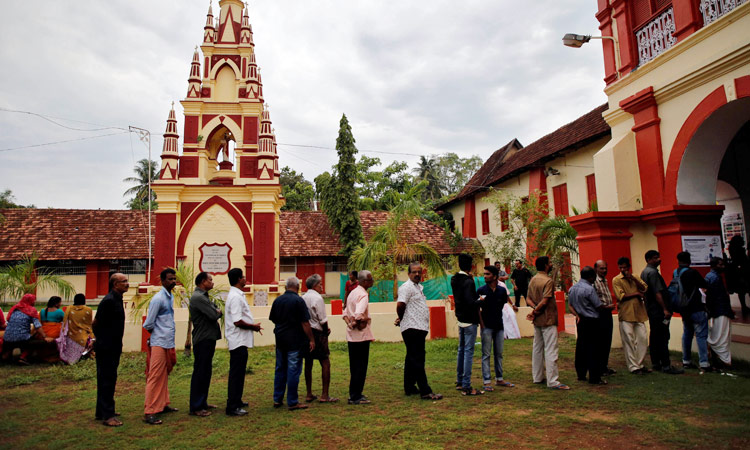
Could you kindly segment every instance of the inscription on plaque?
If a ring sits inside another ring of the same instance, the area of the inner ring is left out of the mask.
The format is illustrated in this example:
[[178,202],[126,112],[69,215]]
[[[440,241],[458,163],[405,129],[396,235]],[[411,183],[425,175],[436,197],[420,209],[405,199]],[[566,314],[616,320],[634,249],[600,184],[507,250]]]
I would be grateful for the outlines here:
[[229,270],[231,266],[230,259],[230,255],[232,248],[227,243],[221,244],[216,243],[210,244],[204,243],[199,248],[201,255],[199,266],[200,270],[212,274],[226,274]]

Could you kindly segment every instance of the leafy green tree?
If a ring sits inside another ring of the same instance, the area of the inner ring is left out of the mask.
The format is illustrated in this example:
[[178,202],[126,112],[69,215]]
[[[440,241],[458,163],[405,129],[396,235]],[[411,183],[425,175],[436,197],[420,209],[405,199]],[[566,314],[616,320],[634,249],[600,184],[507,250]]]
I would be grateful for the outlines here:
[[315,195],[315,190],[312,183],[306,180],[302,174],[298,173],[287,166],[282,168],[280,176],[280,183],[282,186],[282,193],[286,199],[286,203],[281,210],[300,211],[308,211],[312,209],[312,205]]
[[152,182],[158,179],[159,175],[158,170],[158,163],[145,159],[141,159],[136,164],[134,168],[135,177],[125,177],[124,182],[134,185],[125,191],[123,196],[134,196],[124,203],[131,210],[142,210],[149,209],[149,200],[151,203],[151,209],[156,210],[158,206],[156,202],[156,194],[152,191],[149,192],[149,171],[151,175],[150,179]]
[[482,159],[478,156],[473,156],[469,158],[461,158],[455,153],[450,152],[436,157],[436,163],[439,170],[439,179],[444,190],[443,195],[450,195],[459,192],[468,182],[471,178],[481,167],[483,163]]
[[360,160],[356,165],[356,186],[357,192],[360,198],[360,210],[387,210],[388,208],[384,203],[385,196],[392,191],[403,193],[407,191],[412,185],[412,180],[408,172],[408,163],[395,161],[390,164],[381,171],[372,169],[381,164],[381,160],[378,157],[372,158],[363,155]]
[[[493,206],[498,218],[505,211],[508,217],[508,229],[498,234],[490,233],[484,243],[488,253],[499,261],[512,261],[518,259],[525,261],[527,267],[533,270],[534,262],[538,256],[548,255],[554,267],[554,278],[557,279],[561,269],[572,265],[571,259],[577,260],[578,254],[577,232],[563,216],[549,217],[545,196],[537,192],[523,199],[504,191],[496,190],[486,198]],[[570,277],[571,273],[562,273],[565,282]]]
[[324,183],[321,187],[323,191],[321,196],[322,206],[327,215],[331,227],[340,234],[340,241],[343,247],[341,251],[342,255],[349,256],[355,248],[362,244],[364,240],[358,210],[359,198],[355,189],[356,176],[355,157],[357,151],[351,127],[345,115],[342,115],[339,133],[336,143],[336,147],[339,158],[333,174],[328,179],[317,177],[316,184],[319,178]]
[[389,278],[393,280],[393,289],[394,301],[397,296],[398,286],[397,282],[398,272],[406,264],[417,261],[421,263],[432,277],[441,276],[445,274],[442,260],[439,254],[426,242],[410,242],[405,238],[408,227],[421,217],[423,211],[422,192],[426,187],[426,181],[412,187],[404,194],[393,191],[390,195],[389,200],[392,204],[389,217],[385,224],[377,227],[372,237],[363,245],[354,250],[350,259],[350,269],[355,270],[371,269],[376,278]]
[[38,289],[53,290],[65,299],[72,298],[75,293],[74,286],[59,275],[55,275],[53,271],[37,267],[38,258],[36,254],[27,255],[19,262],[13,265],[0,268],[0,296],[7,299],[20,299],[23,295],[36,292]]
[[26,206],[15,203],[15,197],[10,189],[6,189],[0,193],[0,209],[6,209],[29,208],[33,208],[36,206],[32,205]]

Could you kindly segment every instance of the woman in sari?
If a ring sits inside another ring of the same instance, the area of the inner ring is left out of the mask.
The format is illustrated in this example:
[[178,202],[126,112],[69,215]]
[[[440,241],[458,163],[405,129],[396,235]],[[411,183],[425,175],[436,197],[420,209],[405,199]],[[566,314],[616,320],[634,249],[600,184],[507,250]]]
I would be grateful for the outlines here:
[[[43,347],[45,342],[53,342],[53,338],[47,337],[39,320],[39,313],[34,306],[36,300],[36,296],[32,294],[25,294],[17,304],[12,307],[8,314],[6,332],[4,336],[3,351],[3,359],[10,355],[15,348],[20,348],[22,352],[19,363],[23,365],[28,365],[28,351],[37,348]],[[42,339],[32,339],[31,324],[35,329],[34,334]]]
[[94,336],[92,329],[93,315],[93,310],[89,307],[85,306],[85,296],[79,293],[74,296],[74,305],[68,308],[65,314],[62,326],[62,332],[57,342],[61,360],[69,364],[75,364],[92,345],[92,340]]

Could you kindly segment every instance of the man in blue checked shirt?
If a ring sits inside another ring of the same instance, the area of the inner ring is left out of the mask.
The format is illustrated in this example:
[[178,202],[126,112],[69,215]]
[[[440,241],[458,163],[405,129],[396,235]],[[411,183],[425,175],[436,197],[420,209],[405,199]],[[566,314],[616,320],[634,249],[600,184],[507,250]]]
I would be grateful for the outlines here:
[[151,299],[143,328],[151,333],[149,344],[147,363],[147,377],[145,394],[144,421],[151,425],[157,425],[163,423],[155,414],[178,411],[169,406],[170,402],[168,388],[168,376],[176,363],[175,344],[175,327],[172,290],[176,284],[176,271],[168,267],[159,274],[163,288]]

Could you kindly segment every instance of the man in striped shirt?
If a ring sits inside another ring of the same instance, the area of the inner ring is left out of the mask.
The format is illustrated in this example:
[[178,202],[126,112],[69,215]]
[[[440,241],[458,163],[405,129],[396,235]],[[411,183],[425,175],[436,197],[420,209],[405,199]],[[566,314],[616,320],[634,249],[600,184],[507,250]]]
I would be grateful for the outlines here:
[[597,275],[594,283],[594,287],[602,304],[603,308],[599,310],[599,321],[600,319],[602,345],[600,354],[601,360],[602,375],[610,375],[615,373],[615,370],[609,368],[608,363],[611,347],[612,336],[613,328],[612,313],[615,307],[610,289],[606,278],[608,271],[606,262],[602,260],[597,260],[594,266]]

